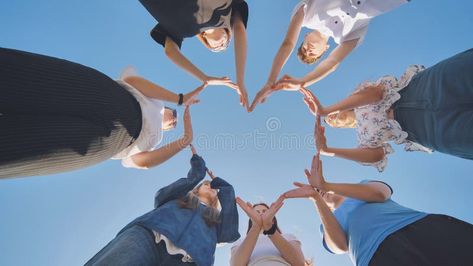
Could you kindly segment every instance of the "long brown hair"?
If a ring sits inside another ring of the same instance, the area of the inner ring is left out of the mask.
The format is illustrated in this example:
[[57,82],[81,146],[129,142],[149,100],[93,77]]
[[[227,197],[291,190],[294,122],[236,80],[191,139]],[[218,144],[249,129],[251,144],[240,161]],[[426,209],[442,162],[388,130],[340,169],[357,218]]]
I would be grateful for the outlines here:
[[[209,184],[211,181],[204,181],[197,186],[191,191],[187,193],[187,195],[179,199],[178,203],[180,208],[183,208],[193,210],[197,209],[200,204],[200,200],[198,197],[198,192],[200,187],[204,184]],[[206,206],[202,216],[204,220],[209,227],[220,223],[219,215],[220,215],[218,198],[216,198],[214,202],[212,202],[210,206]]]
[[[254,205],[253,206],[254,209],[256,206],[265,206],[268,210],[270,207],[265,203],[259,203]],[[249,232],[253,224],[251,219],[249,219],[247,231],[247,233]],[[278,225],[277,227],[276,225],[276,229],[280,234],[282,233]],[[273,217],[273,222],[277,225],[277,221],[276,217]]]

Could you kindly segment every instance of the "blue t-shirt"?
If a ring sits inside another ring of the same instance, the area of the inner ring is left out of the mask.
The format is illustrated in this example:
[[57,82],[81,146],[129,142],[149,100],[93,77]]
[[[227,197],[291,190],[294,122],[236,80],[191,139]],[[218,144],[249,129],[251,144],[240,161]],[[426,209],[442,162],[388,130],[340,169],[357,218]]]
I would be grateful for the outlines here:
[[[346,198],[344,202],[334,211],[334,215],[347,237],[349,251],[349,255],[353,263],[358,266],[368,266],[369,262],[383,240],[391,234],[412,223],[423,218],[428,214],[410,209],[400,205],[390,199],[382,203],[371,203],[351,198]],[[333,253],[328,247],[323,238],[323,245],[329,252]],[[361,183],[380,182],[378,181],[363,180]],[[321,225],[322,236],[323,234],[323,226]]]

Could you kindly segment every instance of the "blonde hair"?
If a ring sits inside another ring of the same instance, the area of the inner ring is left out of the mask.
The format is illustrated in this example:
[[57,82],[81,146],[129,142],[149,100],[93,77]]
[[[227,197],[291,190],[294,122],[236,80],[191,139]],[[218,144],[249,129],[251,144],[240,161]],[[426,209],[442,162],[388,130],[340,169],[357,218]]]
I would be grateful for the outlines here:
[[[192,210],[197,209],[200,204],[200,200],[198,197],[198,192],[201,186],[205,184],[209,184],[211,181],[204,181],[197,186],[185,196],[179,199],[179,207]],[[209,227],[220,223],[220,218],[219,220],[220,210],[219,212],[220,205],[217,197],[214,202],[212,202],[210,206],[206,206],[202,216],[204,220]]]
[[[353,115],[349,116],[344,119],[344,121],[340,120],[339,117],[340,112],[335,112],[331,113],[325,117],[324,121],[329,125],[332,127],[337,128],[355,128],[356,126],[356,118],[354,114],[354,110],[352,109],[353,110],[346,111],[344,112],[348,112],[353,113]],[[336,115],[336,118],[332,120],[333,119],[329,119],[329,117],[335,115]]]
[[323,53],[317,57],[311,57],[307,55],[306,51],[303,47],[303,42],[302,42],[298,49],[297,56],[300,61],[305,64],[313,64],[317,61],[322,57]]
[[207,38],[204,37],[205,32],[200,32],[202,33],[197,34],[197,37],[202,43],[206,48],[213,52],[219,52],[223,51],[227,49],[231,41],[232,34],[231,30],[227,28],[223,28],[225,31],[227,35],[227,42],[221,47],[212,47],[209,43],[207,39]]

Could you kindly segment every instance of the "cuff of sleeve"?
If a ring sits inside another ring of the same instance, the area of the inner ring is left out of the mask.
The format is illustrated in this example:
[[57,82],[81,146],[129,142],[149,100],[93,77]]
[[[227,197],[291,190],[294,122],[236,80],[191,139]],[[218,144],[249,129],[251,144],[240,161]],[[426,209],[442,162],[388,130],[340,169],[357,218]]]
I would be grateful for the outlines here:
[[201,167],[199,166],[205,167],[205,160],[204,162],[203,158],[196,154],[194,154],[191,159],[190,162],[192,167]]
[[216,178],[212,180],[210,184],[212,189],[217,189],[221,187],[230,186],[231,186],[230,184],[223,179],[219,177],[216,177]]

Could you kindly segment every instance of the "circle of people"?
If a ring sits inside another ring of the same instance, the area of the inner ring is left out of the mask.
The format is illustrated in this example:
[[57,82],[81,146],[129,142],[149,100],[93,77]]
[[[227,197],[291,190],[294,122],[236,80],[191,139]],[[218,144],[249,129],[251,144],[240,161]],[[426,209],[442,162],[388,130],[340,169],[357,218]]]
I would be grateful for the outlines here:
[[[131,222],[121,230],[113,240],[88,261],[85,265],[213,265],[216,244],[233,242],[230,265],[314,265],[317,260],[306,260],[301,249],[301,242],[293,235],[283,233],[277,222],[276,215],[286,199],[307,198],[312,200],[321,220],[322,245],[329,253],[348,253],[354,265],[473,265],[473,255],[469,250],[473,243],[473,225],[446,215],[426,213],[402,206],[391,200],[393,189],[386,183],[375,180],[366,180],[353,184],[334,183],[325,179],[320,155],[340,157],[374,167],[381,172],[387,167],[387,156],[394,152],[389,142],[405,145],[405,151],[439,152],[473,160],[473,49],[462,52],[427,68],[421,65],[410,65],[401,77],[385,76],[373,82],[363,82],[346,98],[332,105],[325,105],[307,88],[336,70],[337,66],[362,42],[371,19],[405,4],[408,0],[302,0],[295,7],[284,39],[275,57],[266,83],[250,105],[244,81],[247,49],[246,29],[249,12],[247,3],[242,0],[139,0],[158,23],[151,31],[151,37],[162,46],[167,57],[174,63],[201,81],[202,85],[187,93],[174,93],[140,76],[131,67],[125,70],[119,80],[114,80],[94,69],[63,59],[0,47],[0,113],[1,129],[0,178],[8,178],[52,174],[90,166],[111,158],[121,160],[124,167],[146,169],[159,165],[190,145],[192,152],[191,167],[186,177],[158,190],[155,196],[154,209]],[[308,183],[294,183],[295,188],[284,193],[272,204],[258,203],[254,205],[237,197],[231,184],[211,172],[203,159],[192,145],[193,135],[190,106],[200,101],[196,97],[210,85],[224,85],[236,91],[242,106],[250,113],[276,91],[299,91],[310,112],[316,117],[314,136],[317,150],[310,168],[305,170]],[[216,52],[226,50],[233,36],[235,44],[236,84],[227,77],[212,77],[203,72],[181,53],[181,44],[187,38],[196,36],[209,51]],[[295,47],[303,26],[309,29],[296,53],[302,63],[311,64],[320,61],[312,72],[300,78],[279,74]],[[358,148],[339,148],[330,146],[326,139],[321,117],[331,127],[356,129]],[[184,133],[178,140],[156,148],[162,139],[163,132],[177,127],[177,111],[164,106],[164,102],[185,106],[183,117]],[[237,205],[247,214],[249,221],[245,237],[239,235]],[[328,53],[330,37],[339,45]],[[203,181],[208,174],[210,181]]]

